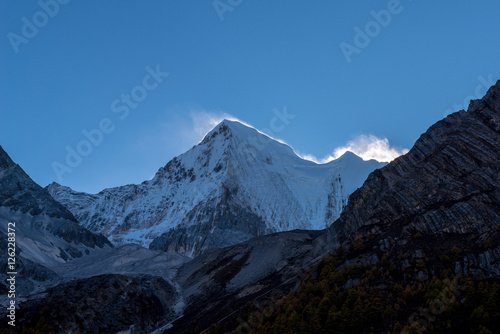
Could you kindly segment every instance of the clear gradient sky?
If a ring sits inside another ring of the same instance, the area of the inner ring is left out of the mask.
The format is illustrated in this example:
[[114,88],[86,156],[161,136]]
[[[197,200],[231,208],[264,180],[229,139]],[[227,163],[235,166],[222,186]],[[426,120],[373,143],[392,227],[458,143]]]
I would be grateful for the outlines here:
[[[421,0],[381,1],[281,1],[248,0],[166,1],[150,0],[136,1],[60,0],[57,9],[53,0],[41,0],[43,6],[36,1],[0,1],[1,62],[0,67],[0,143],[13,159],[42,187],[55,180],[80,191],[97,192],[103,188],[149,180],[159,167],[197,143],[215,121],[227,115],[240,119],[285,141],[302,155],[314,155],[319,161],[352,140],[362,146],[374,138],[385,139],[397,150],[411,147],[420,134],[437,121],[472,97],[484,95],[487,85],[500,78],[500,1],[427,1]],[[53,170],[54,160],[64,165],[68,146],[74,149],[86,137],[82,132],[101,127],[108,132],[96,137],[92,152],[60,179]],[[283,112],[296,116],[284,126],[276,120],[276,111]]]

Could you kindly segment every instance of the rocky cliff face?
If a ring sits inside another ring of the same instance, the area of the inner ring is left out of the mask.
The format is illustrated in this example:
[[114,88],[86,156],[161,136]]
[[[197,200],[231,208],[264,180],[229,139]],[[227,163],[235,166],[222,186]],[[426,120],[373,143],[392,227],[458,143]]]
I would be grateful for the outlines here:
[[[381,239],[381,247],[425,247],[427,255],[438,249],[440,241],[451,248],[450,240],[469,250],[470,254],[460,266],[476,266],[487,272],[500,274],[499,226],[500,222],[500,80],[487,93],[481,100],[472,101],[467,111],[462,110],[452,114],[432,126],[417,141],[409,153],[398,158],[387,166],[372,173],[361,188],[353,193],[344,212],[328,231],[331,241],[338,245],[346,245],[357,237],[366,238],[376,236]],[[435,243],[426,247],[421,243],[429,236],[436,238]]]
[[116,244],[132,242],[160,250],[180,252],[191,256],[238,243],[260,235],[299,228],[306,229],[324,229],[331,220],[337,218],[345,205],[349,194],[362,184],[368,173],[386,164],[372,160],[365,161],[350,152],[327,164],[320,165],[299,158],[291,148],[241,123],[225,120],[213,129],[202,142],[184,154],[173,159],[158,171],[154,178],[139,185],[131,185],[104,190],[96,195],[80,193],[54,183],[48,187],[49,192],[72,212],[82,225],[93,231],[102,232]]

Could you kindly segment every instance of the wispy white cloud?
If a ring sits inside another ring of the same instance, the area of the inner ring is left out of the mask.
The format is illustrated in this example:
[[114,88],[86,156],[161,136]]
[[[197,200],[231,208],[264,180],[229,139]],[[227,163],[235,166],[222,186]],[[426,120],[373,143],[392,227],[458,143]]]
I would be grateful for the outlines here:
[[353,153],[365,160],[369,160],[374,159],[380,162],[390,162],[399,156],[407,153],[409,149],[395,147],[391,146],[387,138],[380,138],[374,135],[360,135],[349,141],[348,141],[346,145],[335,148],[331,154],[321,159],[319,159],[314,155],[297,152],[297,153],[301,158],[321,164],[337,159],[348,151]]
[[222,112],[205,111],[201,108],[186,106],[180,107],[176,106],[166,110],[164,117],[159,119],[153,126],[143,129],[141,135],[134,139],[134,144],[127,149],[133,149],[138,156],[142,156],[145,164],[150,163],[152,170],[166,163],[172,158],[185,152],[195,145],[202,141],[205,135],[224,119],[237,120],[235,116]]
[[330,159],[336,159],[343,155],[346,151],[351,151],[365,160],[374,159],[381,162],[390,162],[399,156],[407,153],[409,149],[395,147],[391,146],[387,138],[380,138],[373,135],[359,135],[345,145],[337,148],[333,152]]
[[156,153],[162,161],[165,157],[172,157],[183,153],[201,141],[208,132],[224,119],[228,119],[235,120],[236,118],[229,114],[221,112],[216,112],[204,111],[199,108],[177,107],[174,110],[170,109],[165,113],[165,117],[158,120],[154,126],[145,129],[141,137],[135,140],[135,148],[140,152],[147,152],[150,154]]
[[192,130],[198,141],[201,141],[205,135],[209,132],[217,125],[225,119],[229,120],[233,120],[237,121],[242,122],[242,121],[231,115],[227,113],[223,112],[218,112],[199,110],[193,110],[189,113],[192,123]]

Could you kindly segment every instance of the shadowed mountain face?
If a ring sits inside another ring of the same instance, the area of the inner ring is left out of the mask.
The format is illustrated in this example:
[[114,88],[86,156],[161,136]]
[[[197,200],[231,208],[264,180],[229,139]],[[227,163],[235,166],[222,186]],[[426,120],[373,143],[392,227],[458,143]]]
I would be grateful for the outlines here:
[[[499,232],[494,230],[500,225],[500,80],[487,93],[481,100],[472,101],[467,112],[461,111],[452,114],[432,126],[417,141],[409,153],[398,158],[387,166],[372,173],[361,188],[351,195],[346,209],[328,231],[331,242],[337,245],[346,245],[357,236],[366,237],[371,234],[382,238],[384,244],[406,246],[413,243],[413,237],[417,232],[424,238],[430,234],[445,242],[452,240],[464,247],[474,250],[471,255],[469,265],[476,265],[488,272],[500,274],[499,257]],[[433,246],[439,248],[439,243],[428,246],[430,253]],[[487,249],[483,247],[486,243],[496,246]]]

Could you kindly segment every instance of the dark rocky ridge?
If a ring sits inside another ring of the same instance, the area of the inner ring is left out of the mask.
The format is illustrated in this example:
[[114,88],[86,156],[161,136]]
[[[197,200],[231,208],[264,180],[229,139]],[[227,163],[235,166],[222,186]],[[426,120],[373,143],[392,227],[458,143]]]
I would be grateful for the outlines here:
[[[454,113],[430,127],[416,142],[411,150],[388,165],[372,173],[361,187],[350,196],[347,207],[340,217],[328,230],[329,240],[337,246],[346,246],[357,237],[366,238],[376,236],[382,240],[384,244],[401,246],[412,242],[414,234],[419,233],[424,236],[434,234],[444,240],[450,236],[470,239],[469,246],[473,251],[468,261],[493,274],[500,275],[500,266],[499,233],[495,230],[500,223],[500,81],[498,81],[481,100],[472,101],[467,112],[463,110]],[[489,238],[493,247],[484,247]]]
[[73,214],[58,202],[54,200],[46,190],[39,186],[26,174],[22,168],[11,159],[0,145],[0,206],[9,208],[14,211],[19,211],[23,213],[28,213],[32,215],[37,215],[43,213],[50,217],[63,218],[77,223],[77,221]]
[[6,208],[11,212],[16,212],[33,216],[46,216],[50,218],[54,218],[53,223],[47,226],[48,230],[53,234],[60,237],[66,241],[80,243],[89,247],[102,247],[106,245],[112,246],[110,242],[102,235],[95,234],[80,226],[72,213],[61,204],[52,198],[48,191],[37,184],[26,174],[22,168],[11,159],[0,145],[0,207]]

